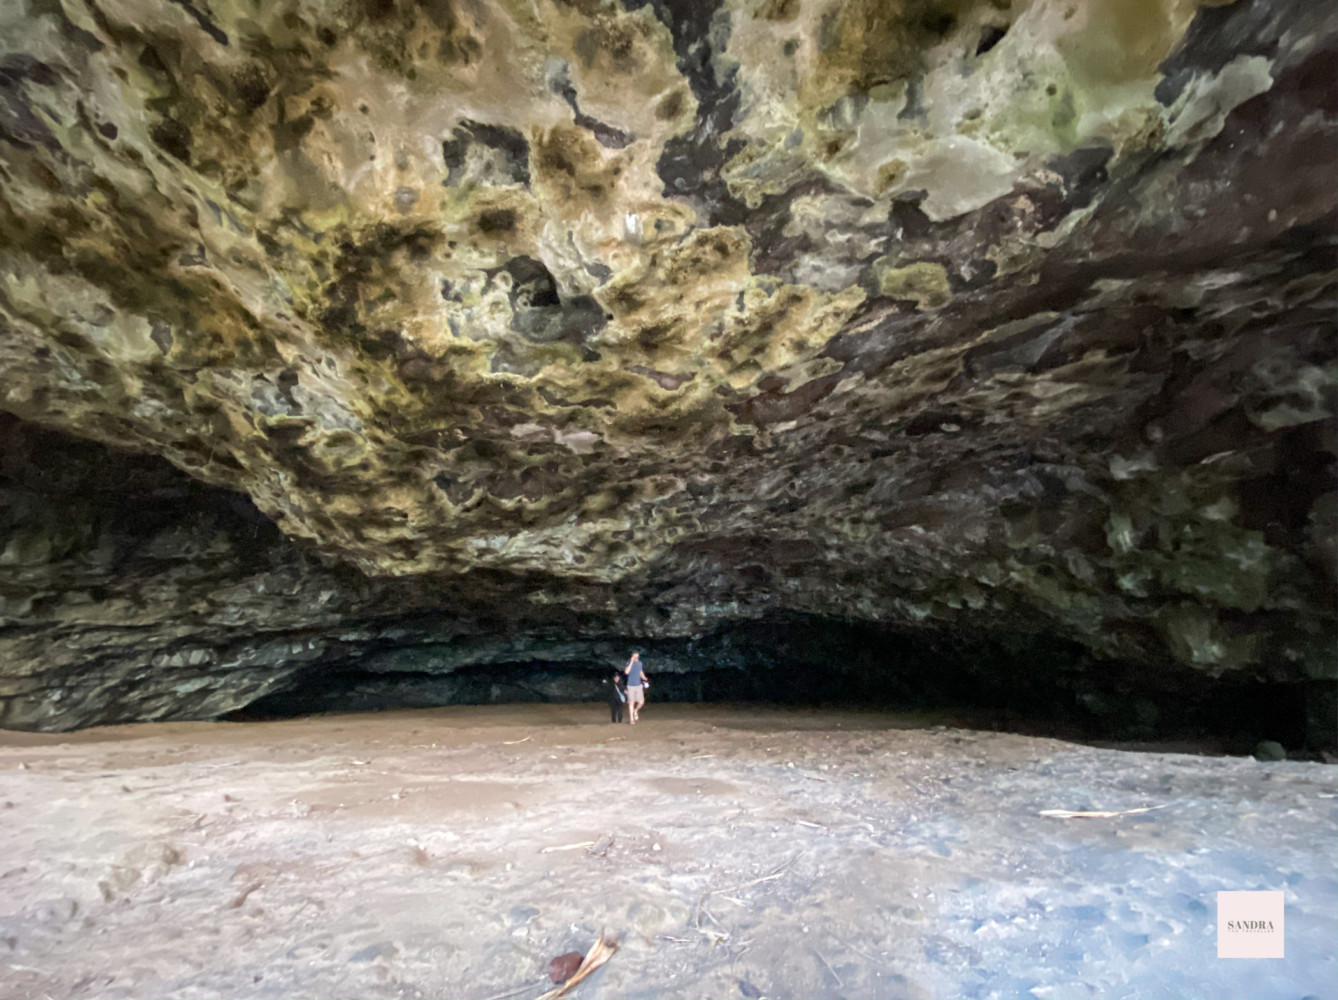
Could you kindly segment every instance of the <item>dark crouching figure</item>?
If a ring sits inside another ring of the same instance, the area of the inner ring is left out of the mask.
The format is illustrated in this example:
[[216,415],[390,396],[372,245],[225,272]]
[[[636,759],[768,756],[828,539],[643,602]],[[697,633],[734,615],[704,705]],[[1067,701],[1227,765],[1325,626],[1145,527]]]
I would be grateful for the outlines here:
[[618,724],[623,721],[626,702],[626,674],[616,668],[604,682],[609,688],[609,705],[611,712],[611,721]]

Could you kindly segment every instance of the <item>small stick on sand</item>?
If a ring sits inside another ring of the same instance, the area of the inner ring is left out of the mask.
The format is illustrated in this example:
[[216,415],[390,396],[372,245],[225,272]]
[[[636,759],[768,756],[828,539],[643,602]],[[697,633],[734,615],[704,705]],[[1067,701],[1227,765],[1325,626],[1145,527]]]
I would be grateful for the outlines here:
[[1156,806],[1138,808],[1120,811],[1074,811],[1059,809],[1041,811],[1038,815],[1049,818],[1065,819],[1078,818],[1112,818],[1127,815],[1141,814],[1167,807],[1168,803]]
[[543,854],[581,849],[594,847],[596,843],[594,840],[589,842],[583,842],[567,845],[545,847],[539,852]]
[[807,852],[804,850],[766,876],[761,877],[742,884],[721,890],[714,890],[706,894],[710,895],[718,893],[733,892],[779,878],[782,874],[802,856]]
[[699,906],[699,912],[704,915],[723,932],[725,937],[729,936],[728,929],[707,910],[704,904],[704,898],[702,902]]
[[844,985],[841,978],[832,967],[822,954],[815,947],[811,950],[837,982],[838,988],[843,989]]
[[609,960],[618,948],[618,944],[605,938],[602,930],[599,937],[583,960],[574,975],[560,986],[543,994],[537,1000],[555,1000],[577,985]]
[[844,944],[853,951],[871,961],[878,962],[882,961],[882,960],[846,941]]
[[704,754],[691,757],[690,759],[695,760],[700,759],[713,758],[716,756],[713,754]]
[[502,741],[502,745],[514,745],[522,743],[530,740],[533,736],[528,736],[520,740],[512,741]]

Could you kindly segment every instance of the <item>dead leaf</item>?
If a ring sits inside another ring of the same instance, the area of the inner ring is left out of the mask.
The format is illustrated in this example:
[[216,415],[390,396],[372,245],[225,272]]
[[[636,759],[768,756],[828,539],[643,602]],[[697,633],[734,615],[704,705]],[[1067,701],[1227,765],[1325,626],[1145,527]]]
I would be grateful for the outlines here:
[[553,957],[548,964],[548,974],[552,983],[562,983],[574,976],[584,959],[584,954],[574,951]]
[[576,971],[566,982],[542,995],[536,1000],[555,1000],[573,988],[608,961],[618,949],[617,942],[606,939],[603,930],[601,934]]

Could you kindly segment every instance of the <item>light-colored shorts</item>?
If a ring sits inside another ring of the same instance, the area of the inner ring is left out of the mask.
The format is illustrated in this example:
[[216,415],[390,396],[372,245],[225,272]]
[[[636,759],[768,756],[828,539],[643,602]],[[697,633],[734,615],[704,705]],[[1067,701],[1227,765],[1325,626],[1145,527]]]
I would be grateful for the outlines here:
[[628,685],[627,690],[628,701],[629,705],[641,706],[645,704],[644,687],[640,685]]

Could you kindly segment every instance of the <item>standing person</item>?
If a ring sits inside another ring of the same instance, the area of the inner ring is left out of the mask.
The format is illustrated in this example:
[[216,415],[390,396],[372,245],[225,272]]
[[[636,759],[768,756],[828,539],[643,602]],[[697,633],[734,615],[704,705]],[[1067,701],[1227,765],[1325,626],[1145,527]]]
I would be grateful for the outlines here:
[[627,698],[625,690],[626,676],[624,672],[615,668],[612,673],[603,683],[610,685],[609,702],[611,713],[611,721],[616,724],[622,722]]
[[627,676],[627,707],[629,724],[636,724],[640,707],[645,704],[644,691],[649,685],[648,680],[641,663],[639,651],[634,651],[624,672]]

